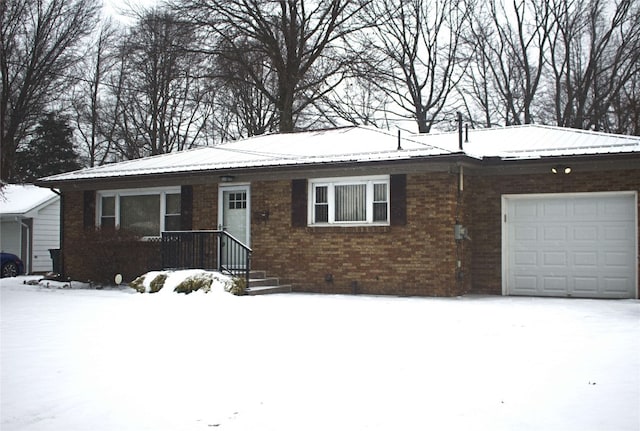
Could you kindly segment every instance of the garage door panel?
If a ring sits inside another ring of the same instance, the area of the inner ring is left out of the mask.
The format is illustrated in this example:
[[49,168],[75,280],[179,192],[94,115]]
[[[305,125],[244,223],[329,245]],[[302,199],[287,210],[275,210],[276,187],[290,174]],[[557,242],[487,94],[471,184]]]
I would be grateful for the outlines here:
[[575,277],[574,276],[573,294],[572,296],[597,296],[599,282],[597,276],[579,276]]
[[628,202],[624,202],[623,200],[614,199],[610,199],[602,202],[602,213],[608,220],[613,221],[635,221],[634,213],[629,213],[629,207]]
[[546,276],[542,278],[543,284],[542,288],[541,293],[548,294],[554,294],[559,293],[566,292],[568,288],[568,277],[564,276]]
[[533,251],[517,251],[514,255],[514,263],[520,267],[531,266],[535,267],[538,263],[537,252]]
[[599,207],[597,202],[589,201],[579,200],[573,204],[573,215],[575,220],[595,220],[598,216]]
[[601,297],[605,298],[636,297],[637,245],[636,196],[631,193],[610,194],[595,193],[576,195],[548,195],[522,196],[505,199],[505,209],[508,221],[505,226],[506,238],[504,259],[506,263],[505,280],[505,293],[520,295]]
[[603,277],[603,286],[604,284],[603,292],[610,296],[621,295],[621,297],[627,297],[626,295],[630,287],[629,279],[622,277]]
[[572,230],[572,238],[577,241],[598,241],[598,231],[599,231],[597,226],[575,226]]
[[631,257],[627,253],[621,252],[604,252],[603,255],[604,267],[609,270],[618,271],[622,269],[629,269],[633,266],[633,261]]
[[566,202],[558,200],[554,201],[547,201],[541,202],[542,210],[542,216],[545,218],[562,218],[567,217],[568,214]]
[[568,264],[568,259],[567,252],[559,251],[543,251],[543,257],[544,267],[550,268],[553,267],[564,267]]
[[538,217],[538,206],[536,202],[523,202],[514,209],[514,215],[520,220],[536,220]]
[[566,241],[568,237],[568,232],[569,226],[542,226],[541,228],[543,232],[543,239],[546,241]]
[[602,239],[606,241],[621,241],[625,243],[633,242],[633,233],[628,225],[617,225],[607,226],[602,229]]
[[575,252],[573,255],[573,261],[576,268],[584,270],[589,269],[597,268],[598,262],[598,253],[594,251],[588,251],[584,252]]
[[536,227],[522,226],[518,226],[514,232],[514,237],[519,241],[537,241],[538,237],[538,230]]
[[514,278],[514,283],[518,290],[522,292],[528,292],[529,295],[535,295],[537,292],[537,287],[538,283],[536,275],[519,275]]

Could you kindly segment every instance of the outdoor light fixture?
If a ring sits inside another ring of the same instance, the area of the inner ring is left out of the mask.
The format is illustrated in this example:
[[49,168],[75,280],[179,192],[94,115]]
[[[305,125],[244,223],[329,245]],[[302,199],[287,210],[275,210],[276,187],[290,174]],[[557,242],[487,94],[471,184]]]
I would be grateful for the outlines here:
[[568,166],[564,167],[560,166],[554,166],[550,169],[553,174],[557,174],[562,172],[565,174],[569,174],[572,172],[572,168]]
[[220,181],[224,183],[226,183],[233,182],[234,178],[234,176],[228,175],[222,175],[224,176],[220,176]]

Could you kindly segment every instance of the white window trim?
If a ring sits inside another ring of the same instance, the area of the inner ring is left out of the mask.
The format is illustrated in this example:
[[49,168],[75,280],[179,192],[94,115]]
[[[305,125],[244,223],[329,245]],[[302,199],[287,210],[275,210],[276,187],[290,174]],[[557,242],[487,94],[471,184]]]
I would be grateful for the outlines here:
[[[379,175],[377,176],[341,177],[309,179],[307,195],[308,212],[307,216],[308,226],[315,227],[348,226],[390,226],[390,175]],[[336,185],[367,184],[366,201],[366,221],[335,221],[335,196],[334,191]],[[373,221],[374,184],[385,183],[386,187],[387,221]],[[328,222],[315,223],[315,188],[319,186],[327,186],[327,198],[329,209]]]
[[115,226],[118,230],[120,226],[120,197],[125,196],[160,195],[160,231],[157,236],[145,236],[141,239],[146,239],[159,238],[165,229],[166,203],[166,194],[181,194],[181,187],[155,187],[157,188],[105,190],[96,192],[96,207],[95,222],[97,227],[101,227],[102,209],[102,197],[115,197]]

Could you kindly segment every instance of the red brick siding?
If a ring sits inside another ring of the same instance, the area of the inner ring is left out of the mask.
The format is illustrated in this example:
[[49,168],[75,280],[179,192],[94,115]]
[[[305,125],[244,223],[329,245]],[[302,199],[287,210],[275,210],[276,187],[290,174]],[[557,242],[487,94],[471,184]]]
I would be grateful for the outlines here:
[[468,186],[464,189],[467,196],[471,220],[469,227],[472,240],[469,244],[471,251],[472,292],[477,293],[502,294],[501,269],[501,227],[501,198],[503,194],[554,193],[566,193],[612,191],[640,191],[640,170],[614,171],[606,172],[575,172],[569,175],[559,174],[476,176],[468,178]]
[[[467,292],[501,294],[501,196],[505,194],[581,192],[627,190],[640,190],[640,170],[575,173],[569,175],[513,175],[477,176],[467,173],[463,192],[458,206],[458,178],[456,174],[439,173],[407,174],[407,226],[344,228],[291,227],[291,180],[255,181],[251,186],[253,268],[263,270],[294,285],[295,290],[334,293],[354,293],[439,296],[458,295]],[[80,280],[97,280],[96,259],[106,260],[100,269],[103,278],[119,271],[128,279],[160,266],[158,244],[145,243],[125,249],[114,245],[98,253],[91,252],[83,224],[83,191],[64,191],[64,241],[63,254],[65,275]],[[218,183],[193,185],[193,229],[216,229],[218,221]],[[456,219],[468,228],[471,241],[456,242],[452,233]],[[117,262],[108,255],[116,251],[128,258]],[[258,214],[269,213],[268,219],[264,220]],[[324,281],[328,274],[332,274],[332,282]],[[457,267],[458,259],[462,264],[459,272]]]
[[217,229],[218,225],[218,184],[193,185],[193,230],[204,230]]
[[91,227],[84,228],[84,193],[73,191],[63,193],[64,204],[63,251],[64,275],[74,280],[89,281],[104,283],[113,282],[115,274],[121,273],[125,281],[130,281],[139,275],[150,270],[157,270],[161,268],[160,249],[160,243],[156,241],[140,241],[119,232],[102,232]]
[[[456,282],[456,261],[453,228],[455,217],[457,177],[448,174],[408,175],[407,182],[407,226],[351,228],[295,228],[291,226],[291,181],[256,182],[252,184],[252,209],[254,213],[268,210],[270,219],[263,221],[253,218],[252,229],[253,267],[281,277],[283,281],[293,283],[295,290],[334,293],[355,293],[410,295],[448,296],[461,294]],[[324,280],[328,274],[332,274],[332,282]]]

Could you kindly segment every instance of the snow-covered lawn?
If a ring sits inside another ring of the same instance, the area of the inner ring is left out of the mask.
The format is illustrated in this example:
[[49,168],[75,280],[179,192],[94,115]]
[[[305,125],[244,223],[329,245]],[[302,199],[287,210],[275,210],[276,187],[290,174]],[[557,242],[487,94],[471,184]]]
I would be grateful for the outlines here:
[[215,288],[212,292],[139,294],[127,288],[98,290],[74,287],[66,289],[21,284],[27,277],[1,280],[1,430],[15,430],[275,430],[279,431],[322,430],[636,430],[640,428],[640,301],[619,301],[496,297],[414,298],[288,294],[238,298]]

